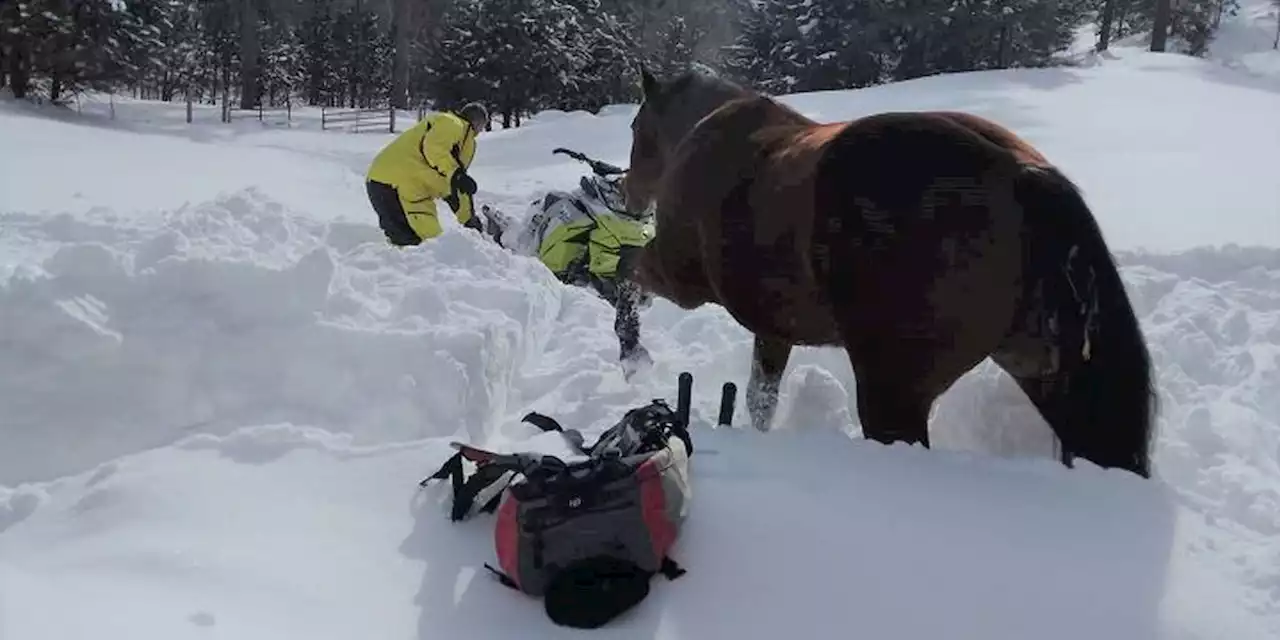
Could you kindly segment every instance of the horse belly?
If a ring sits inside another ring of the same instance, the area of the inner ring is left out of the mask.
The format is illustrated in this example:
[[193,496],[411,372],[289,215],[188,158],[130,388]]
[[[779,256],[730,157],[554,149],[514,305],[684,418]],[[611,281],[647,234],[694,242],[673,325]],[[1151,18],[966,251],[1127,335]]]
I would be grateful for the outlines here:
[[840,343],[839,331],[829,308],[823,301],[816,286],[797,285],[792,275],[774,275],[740,281],[739,286],[752,292],[734,296],[725,296],[722,305],[742,326],[753,333],[785,340],[793,344],[807,346],[822,346]]

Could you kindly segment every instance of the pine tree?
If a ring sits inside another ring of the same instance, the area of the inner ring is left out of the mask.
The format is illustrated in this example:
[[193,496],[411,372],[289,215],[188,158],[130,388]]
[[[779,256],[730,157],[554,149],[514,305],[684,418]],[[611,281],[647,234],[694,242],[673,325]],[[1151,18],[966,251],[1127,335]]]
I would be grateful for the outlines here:
[[730,74],[738,77],[762,91],[775,94],[788,93],[806,85],[805,71],[822,45],[810,39],[807,34],[815,25],[810,0],[763,0],[743,12],[739,37],[725,52],[724,60]]
[[723,49],[722,56],[723,68],[727,75],[736,81],[766,92],[766,85],[773,76],[773,63],[777,50],[782,46],[782,40],[777,30],[770,22],[771,12],[766,11],[763,3],[748,3],[742,12],[739,22],[739,32],[737,38]]
[[805,15],[806,22],[802,25],[806,40],[812,44],[813,62],[801,71],[800,86],[809,91],[861,87],[879,83],[885,74],[887,51],[883,51],[885,38],[882,28],[884,24],[881,3],[877,0],[812,0]]
[[239,36],[236,30],[237,16],[231,0],[197,0],[200,8],[200,19],[203,26],[204,41],[207,57],[205,78],[208,83],[210,102],[215,102],[222,98],[229,98],[232,84],[235,80],[239,61]]
[[312,6],[312,11],[304,20],[300,28],[300,56],[303,69],[301,83],[305,88],[306,103],[315,106],[336,106],[338,91],[337,79],[339,55],[335,46],[336,21],[333,12],[332,0],[316,0]]
[[107,0],[34,0],[18,11],[26,16],[14,39],[28,66],[24,72],[47,81],[46,95],[51,102],[58,103],[77,91],[88,89],[108,91],[120,86],[131,69],[123,42],[127,19],[122,8]]
[[488,35],[488,25],[482,21],[481,6],[485,0],[455,0],[442,17],[441,26],[435,30],[434,37],[425,47],[427,59],[431,61],[429,70],[422,82],[424,92],[434,97],[434,108],[456,108],[470,100],[482,100],[492,105],[492,89],[482,81],[482,66],[486,61],[484,49]]
[[172,28],[165,36],[166,45],[162,52],[162,64],[175,90],[180,90],[189,101],[199,99],[203,93],[199,80],[215,67],[216,60],[199,17],[195,3],[181,4],[175,3],[174,10],[171,16]]
[[271,106],[278,106],[291,100],[295,88],[301,86],[305,80],[305,74],[303,48],[296,32],[279,20],[272,20],[263,22],[260,29],[260,39],[263,44],[263,89],[265,96],[264,104]]
[[624,28],[622,19],[606,10],[605,6],[597,0],[575,0],[573,4],[578,13],[579,28],[583,30],[584,60],[577,66],[578,81],[575,93],[565,97],[567,108],[595,111],[608,104],[621,102],[638,97],[635,84],[627,80],[635,71],[637,45]]

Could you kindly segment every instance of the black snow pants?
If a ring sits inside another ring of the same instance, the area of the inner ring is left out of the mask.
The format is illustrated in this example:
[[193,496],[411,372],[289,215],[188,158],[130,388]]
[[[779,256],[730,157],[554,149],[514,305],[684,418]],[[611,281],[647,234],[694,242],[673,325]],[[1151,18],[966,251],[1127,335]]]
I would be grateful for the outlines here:
[[421,239],[410,226],[396,189],[390,185],[375,181],[367,181],[366,188],[369,200],[378,217],[380,227],[391,244],[399,246],[421,245]]

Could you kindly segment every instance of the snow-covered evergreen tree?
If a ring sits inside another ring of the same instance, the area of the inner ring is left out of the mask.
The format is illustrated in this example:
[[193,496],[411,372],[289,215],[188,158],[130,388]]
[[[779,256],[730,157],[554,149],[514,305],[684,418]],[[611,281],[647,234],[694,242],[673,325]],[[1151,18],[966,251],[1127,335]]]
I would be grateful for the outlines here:
[[310,13],[303,21],[299,30],[299,39],[302,70],[302,83],[307,103],[318,106],[336,106],[340,89],[338,80],[340,61],[342,54],[336,45],[336,21],[332,0],[314,0]]
[[282,105],[291,100],[294,90],[302,86],[305,81],[304,50],[297,32],[282,22],[274,20],[262,23],[260,30],[263,54],[263,100],[265,105],[270,106]]
[[1168,6],[1167,31],[1174,50],[1203,55],[1223,16],[1234,12],[1237,0],[1184,0],[1163,4],[1146,0],[644,0],[423,0],[375,2],[368,0],[6,0],[0,3],[0,83],[21,96],[32,93],[61,100],[82,88],[131,89],[139,96],[169,100],[183,95],[244,105],[279,104],[295,96],[317,105],[386,107],[400,87],[392,68],[403,71],[411,105],[445,109],[478,99],[511,125],[539,108],[590,109],[637,98],[636,71],[640,63],[664,75],[676,74],[698,61],[768,93],[848,88],[945,72],[1051,64],[1085,20],[1099,20],[1103,42],[1153,30],[1156,8]]
[[579,78],[575,93],[562,97],[566,108],[596,110],[608,104],[623,102],[638,96],[635,83],[628,79],[635,74],[637,58],[637,44],[626,28],[622,17],[611,12],[598,0],[574,0],[573,3],[578,12],[579,25],[584,31],[585,56],[577,71]]

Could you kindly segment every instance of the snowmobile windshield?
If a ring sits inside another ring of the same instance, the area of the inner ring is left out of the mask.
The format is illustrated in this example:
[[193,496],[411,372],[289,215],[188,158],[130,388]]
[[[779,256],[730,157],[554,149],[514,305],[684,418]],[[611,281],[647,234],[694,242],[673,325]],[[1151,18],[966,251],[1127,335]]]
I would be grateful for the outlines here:
[[627,209],[622,191],[620,187],[621,176],[607,177],[592,175],[583,177],[580,181],[580,186],[585,196],[603,204],[608,209],[620,215],[635,219],[644,219],[646,216],[634,214]]

